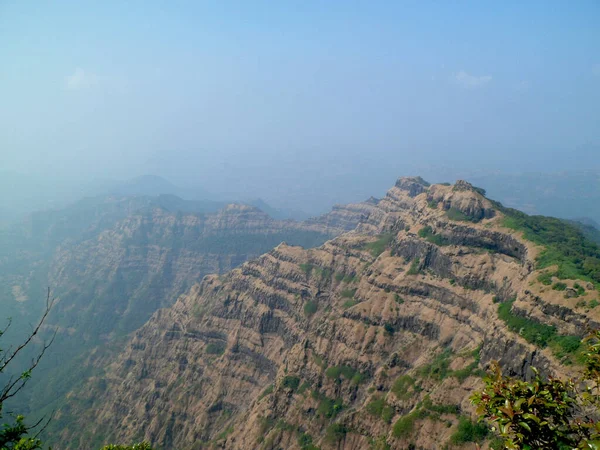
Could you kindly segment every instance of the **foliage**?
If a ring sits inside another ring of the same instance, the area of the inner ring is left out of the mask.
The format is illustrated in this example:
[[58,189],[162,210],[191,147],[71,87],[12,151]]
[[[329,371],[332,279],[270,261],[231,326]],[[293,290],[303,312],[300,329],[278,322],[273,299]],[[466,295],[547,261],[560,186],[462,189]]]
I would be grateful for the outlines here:
[[451,442],[454,444],[458,444],[470,442],[480,442],[484,440],[489,433],[488,427],[482,423],[472,422],[469,418],[462,416],[459,420],[458,428],[451,437]]
[[408,274],[406,275],[415,275],[419,273],[420,272],[419,268],[420,260],[419,258],[415,258],[417,259],[413,260],[409,269],[406,273]]
[[[488,376],[484,377],[485,388],[471,397],[472,402],[477,405],[477,411],[481,418],[493,422],[506,449],[536,449],[540,448],[573,449],[600,449],[600,427],[598,409],[600,405],[600,332],[597,331],[586,339],[588,344],[585,356],[585,368],[581,378],[562,380],[554,377],[542,378],[539,372],[534,369],[531,381],[524,381],[502,375],[501,369],[497,363],[492,364]],[[578,389],[583,385],[583,391]]]
[[290,376],[288,375],[283,378],[281,385],[285,388],[292,389],[290,390],[295,391],[299,388],[300,384],[300,378],[296,376]]
[[479,222],[476,218],[469,216],[458,209],[453,207],[452,207],[447,210],[446,214],[449,219],[455,221],[462,221]]
[[348,289],[342,290],[340,295],[341,295],[342,298],[350,298],[350,299],[354,297],[356,293],[357,289],[355,288],[353,289]]
[[220,355],[224,354],[226,348],[226,344],[222,342],[218,342],[216,343],[210,343],[207,345],[205,350],[207,354],[212,355]]
[[387,404],[387,403],[383,397],[373,397],[371,401],[366,405],[366,411],[370,414],[374,416],[379,417],[387,423],[389,423],[393,417],[395,413],[395,411],[393,407]]
[[[600,284],[600,247],[583,233],[580,228],[566,221],[554,218],[542,216],[531,216],[513,209],[501,207],[501,211],[505,214],[504,225],[509,228],[523,232],[525,238],[547,248],[538,256],[537,263],[539,269],[557,265],[558,269],[553,275],[561,279],[580,279]],[[548,275],[544,275],[546,280]]]
[[383,253],[393,240],[395,236],[391,233],[387,233],[389,234],[384,234],[380,235],[376,241],[366,244],[365,247],[368,251],[369,250],[372,256],[377,257],[382,253]]
[[419,230],[418,235],[429,242],[434,244],[440,246],[448,245],[449,243],[445,237],[440,234],[436,234],[431,226],[428,225]]
[[346,365],[340,366],[331,366],[325,371],[325,375],[329,378],[336,380],[337,382],[341,382],[341,377],[345,378],[345,379],[350,381],[352,385],[357,385],[364,381],[366,376],[350,366]]
[[329,425],[326,431],[326,435],[325,437],[326,441],[332,444],[338,443],[344,439],[349,429],[344,424],[336,423],[333,424]]
[[399,399],[406,400],[411,396],[411,389],[415,384],[415,380],[411,376],[407,375],[402,375],[394,381],[391,389],[395,396]]
[[335,417],[341,412],[344,407],[343,403],[341,398],[331,399],[327,397],[319,392],[315,390],[312,394],[313,399],[320,400],[317,408],[317,414],[322,417],[330,419]]
[[544,324],[528,318],[516,315],[512,311],[512,306],[515,300],[514,299],[507,302],[501,303],[498,308],[498,315],[507,325],[510,330],[517,332],[528,341],[542,348],[550,346],[557,357],[561,358],[565,356],[575,354],[580,348],[579,338],[575,336],[559,335],[557,331],[556,327]]
[[392,432],[394,436],[399,438],[404,437],[408,435],[414,430],[414,426],[415,422],[419,420],[427,417],[428,413],[424,409],[419,409],[408,414],[404,416],[397,420],[393,427]]
[[309,301],[305,303],[303,310],[306,317],[310,317],[315,314],[318,308],[317,302],[313,301],[314,300],[309,300]]
[[564,291],[567,289],[567,285],[563,282],[556,282],[552,287],[553,290],[560,291]]

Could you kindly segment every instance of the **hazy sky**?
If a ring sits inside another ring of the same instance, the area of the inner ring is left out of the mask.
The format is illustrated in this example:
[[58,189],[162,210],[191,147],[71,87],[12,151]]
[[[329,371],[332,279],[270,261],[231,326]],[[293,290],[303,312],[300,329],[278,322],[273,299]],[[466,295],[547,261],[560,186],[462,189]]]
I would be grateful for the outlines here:
[[[454,170],[533,170],[555,170],[575,163],[572,152],[579,148],[593,156],[600,142],[600,1],[523,2],[289,1],[86,1],[0,0],[0,168],[30,173],[49,172],[66,177],[126,177],[148,173],[160,174],[179,184],[198,184],[216,192],[243,193],[294,206],[299,198],[321,194],[329,186],[341,186],[358,194],[388,187],[395,177],[425,166]],[[598,165],[598,158],[581,166]]]

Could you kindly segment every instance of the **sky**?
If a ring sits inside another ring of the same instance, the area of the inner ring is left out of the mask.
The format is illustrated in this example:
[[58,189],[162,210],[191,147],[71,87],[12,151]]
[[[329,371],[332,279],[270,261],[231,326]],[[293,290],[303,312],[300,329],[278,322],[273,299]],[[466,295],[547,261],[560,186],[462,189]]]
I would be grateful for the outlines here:
[[202,187],[220,196],[261,197],[277,206],[304,208],[380,194],[400,175],[421,173],[439,176],[500,171],[549,171],[600,167],[600,1],[459,2],[395,1],[122,1],[0,0],[0,169],[43,177],[55,177],[81,182],[92,179],[125,178],[149,173],[164,176],[176,184]]

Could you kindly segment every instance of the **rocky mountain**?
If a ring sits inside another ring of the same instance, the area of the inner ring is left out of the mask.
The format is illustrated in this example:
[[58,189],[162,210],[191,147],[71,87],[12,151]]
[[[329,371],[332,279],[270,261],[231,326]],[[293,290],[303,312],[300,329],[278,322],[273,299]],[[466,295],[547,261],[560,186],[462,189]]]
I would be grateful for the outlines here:
[[[328,224],[351,230],[314,249],[306,249],[285,243],[223,275],[208,275],[168,308],[156,311],[147,323],[111,351],[96,349],[80,365],[93,368],[93,374],[74,384],[57,412],[47,440],[60,449],[94,448],[101,442],[148,440],[161,449],[404,449],[475,448],[475,441],[487,448],[492,435],[484,425],[475,423],[469,395],[481,385],[480,374],[490,360],[498,360],[508,372],[525,378],[533,365],[546,373],[570,374],[577,369],[579,341],[589,327],[599,326],[600,249],[572,225],[555,219],[528,216],[485,198],[483,191],[462,180],[453,185],[430,185],[419,178],[401,178],[384,198],[337,210],[309,224]],[[360,217],[360,223],[353,227],[351,217]]]
[[[45,400],[65,391],[64,375],[79,373],[78,355],[96,345],[107,345],[143,325],[157,309],[171,305],[198,280],[209,274],[224,273],[284,242],[307,247],[313,247],[346,230],[341,226],[274,219],[255,207],[233,203],[215,211],[213,204],[186,201],[170,195],[157,196],[109,197],[87,199],[64,210],[36,213],[0,237],[0,284],[2,288],[0,303],[4,315],[13,317],[12,332],[5,336],[18,343],[39,315],[42,308],[46,286],[52,287],[56,302],[45,325],[45,339],[56,332],[53,349],[38,367],[40,376],[34,379],[19,401],[30,405],[31,409],[38,410]],[[351,224],[353,212],[348,212],[346,219]]]

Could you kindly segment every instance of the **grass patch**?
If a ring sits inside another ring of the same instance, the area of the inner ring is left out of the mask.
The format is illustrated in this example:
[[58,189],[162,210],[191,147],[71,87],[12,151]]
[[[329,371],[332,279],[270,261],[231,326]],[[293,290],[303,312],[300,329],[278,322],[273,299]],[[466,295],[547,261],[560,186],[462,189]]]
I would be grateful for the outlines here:
[[541,348],[550,347],[557,358],[563,358],[567,356],[576,356],[581,347],[581,341],[578,336],[562,335],[558,334],[556,327],[549,325],[543,324],[535,320],[524,317],[518,316],[512,313],[512,306],[515,300],[513,300],[500,304],[498,308],[498,315],[507,325],[510,330],[518,333],[529,342],[534,344]]
[[543,284],[548,286],[552,284],[552,280],[553,276],[551,272],[547,271],[543,271],[537,278],[538,281]]
[[560,291],[564,291],[567,289],[567,285],[565,283],[561,282],[556,282],[552,287],[553,290]]
[[426,418],[428,414],[425,410],[419,409],[404,416],[397,420],[393,427],[392,433],[395,437],[399,438],[409,436],[414,430],[416,421]]
[[455,221],[459,221],[478,222],[476,218],[469,216],[458,209],[453,207],[450,207],[446,212],[446,216],[451,220]]
[[343,424],[335,423],[328,426],[326,431],[325,440],[331,444],[335,444],[341,442],[345,437],[349,429]]
[[212,355],[220,355],[224,354],[226,348],[226,344],[221,342],[217,343],[210,343],[207,345],[205,350],[207,354]]
[[338,415],[342,411],[344,407],[343,403],[341,398],[331,399],[322,394],[315,390],[312,394],[313,398],[320,401],[317,408],[317,414],[321,417],[331,419]]
[[310,317],[316,313],[318,308],[318,303],[312,300],[310,300],[305,303],[303,310],[306,317]]
[[446,238],[439,234],[436,234],[431,226],[428,225],[419,230],[418,235],[429,242],[434,244],[440,246],[448,245],[449,243]]
[[394,381],[391,389],[394,394],[397,398],[402,400],[406,400],[411,397],[414,392],[415,380],[411,376],[407,375],[402,375]]
[[274,390],[274,385],[270,385],[262,392],[258,398],[259,401],[268,395],[270,395]]
[[423,366],[418,369],[418,374],[423,377],[432,378],[438,380],[443,380],[452,373],[449,369],[452,352],[450,349],[446,349],[438,355],[437,354],[431,363]]
[[395,234],[389,233],[380,235],[376,241],[366,244],[365,247],[368,251],[369,250],[372,256],[377,257],[382,253],[383,253],[393,240]]
[[420,273],[419,264],[420,264],[420,260],[419,258],[415,258],[417,259],[413,260],[409,269],[407,272],[408,275],[416,275]]
[[353,299],[357,291],[357,288],[353,288],[355,289],[346,289],[342,290],[340,294],[342,298],[346,298]]
[[310,275],[314,267],[312,264],[306,263],[300,264],[300,269],[308,276]]
[[366,411],[370,414],[374,416],[379,417],[387,423],[390,423],[395,413],[395,411],[393,407],[387,404],[387,403],[383,397],[375,397],[366,405]]
[[354,306],[359,303],[359,302],[353,299],[352,299],[344,302],[342,306],[343,306],[344,309],[348,309]]
[[472,422],[469,418],[462,416],[459,420],[458,428],[451,437],[451,442],[454,444],[460,444],[470,442],[482,442],[489,435],[489,429],[485,424]]
[[542,216],[531,216],[513,209],[505,208],[498,204],[498,206],[505,215],[504,224],[508,228],[523,232],[525,238],[546,248],[537,259],[537,265],[540,269],[555,265],[559,268],[554,275],[561,279],[579,279],[600,284],[600,247],[586,236],[580,228],[566,221],[554,218]]
[[329,378],[341,382],[342,378],[348,380],[354,385],[358,385],[366,379],[366,376],[350,366],[346,365],[340,366],[331,366],[325,371],[325,375]]

